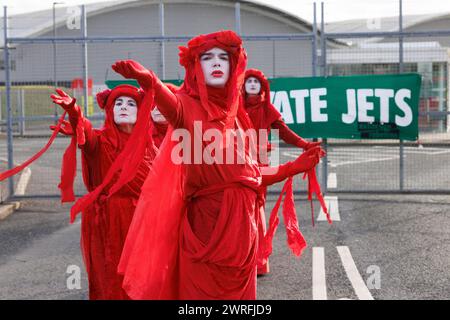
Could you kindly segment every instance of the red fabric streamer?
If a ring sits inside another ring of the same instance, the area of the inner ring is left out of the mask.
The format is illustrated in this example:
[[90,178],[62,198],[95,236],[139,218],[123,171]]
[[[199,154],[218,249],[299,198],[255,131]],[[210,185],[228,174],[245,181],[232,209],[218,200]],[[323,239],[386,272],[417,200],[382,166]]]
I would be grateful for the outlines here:
[[[127,151],[126,146],[132,135],[121,131],[114,121],[114,106],[116,98],[123,96],[131,97],[136,101],[138,109],[137,118],[149,116],[148,110],[152,104],[146,105],[151,96],[143,98],[143,93],[135,87],[123,85],[110,90],[105,90],[97,95],[97,99],[101,108],[105,110],[105,123],[101,129],[93,129],[90,122],[80,114],[73,114],[71,121],[72,126],[76,126],[75,135],[72,139],[71,144],[66,151],[63,161],[61,186],[71,186],[74,176],[72,171],[76,163],[76,140],[82,152],[82,164],[83,180],[89,193],[81,199],[71,211],[71,223],[75,218],[74,212],[78,209],[82,211],[81,236],[81,244],[82,254],[88,276],[90,299],[130,299],[122,287],[123,277],[117,274],[117,268],[129,227],[131,223],[142,186],[147,176],[151,163],[156,153],[151,142],[151,135],[145,131],[140,141],[135,145],[139,148],[145,145],[143,154],[138,153],[139,161],[133,163],[135,167],[134,176],[116,191],[108,197],[112,184],[120,178],[117,159],[124,159]],[[80,141],[79,135],[84,135],[84,141]]]
[[[140,161],[144,158],[145,150],[150,146],[151,132],[152,128],[150,118],[151,107],[153,106],[153,94],[150,92],[144,96],[140,105],[138,116],[138,120],[128,140],[134,143],[123,143],[125,145],[109,169],[101,184],[89,193],[77,200],[71,209],[71,223],[73,223],[78,213],[82,211],[91,204],[98,199],[103,192],[106,198],[111,196],[135,177],[138,170]],[[126,94],[126,92],[119,92],[113,96],[116,97]],[[108,97],[107,103],[111,104],[115,99]],[[113,186],[108,190],[104,189],[113,182]],[[139,121],[139,118],[148,119],[145,121]],[[112,181],[119,174],[118,180]],[[106,123],[113,119],[105,119]]]
[[300,256],[303,251],[307,246],[306,241],[299,229],[296,213],[293,192],[293,177],[290,177],[285,183],[276,203],[270,214],[269,222],[269,226],[262,242],[260,240],[262,264],[266,263],[273,250],[272,248],[273,238],[280,221],[278,215],[279,210],[284,196],[285,196],[283,203],[283,213],[285,224],[288,245],[291,250],[296,256]]
[[[262,180],[257,163],[247,161],[243,165],[231,164],[187,164],[175,165],[171,156],[175,143],[169,139],[165,139],[144,187],[125,245],[118,271],[124,275],[123,287],[133,299],[256,299],[257,205],[257,189]],[[195,121],[203,123],[203,129],[249,129],[251,124],[240,103],[239,94],[247,59],[240,39],[233,31],[223,31],[197,37],[188,42],[188,47],[180,47],[180,62],[186,69],[185,82],[175,96],[166,90],[157,90],[155,100],[159,110],[168,120],[173,128],[185,128],[193,136]],[[200,54],[216,46],[228,52],[230,59],[230,78],[224,89],[206,87],[198,60]],[[205,141],[198,141],[204,147],[209,144]]]
[[49,148],[51,146],[57,135],[60,130],[62,123],[63,123],[66,112],[64,112],[59,119],[56,127],[48,141],[46,145],[39,151],[34,155],[20,165],[17,166],[9,170],[0,173],[0,181],[2,181],[20,172],[36,160],[40,158]]
[[304,180],[307,176],[308,178],[308,200],[309,200],[311,204],[312,218],[312,223],[314,227],[314,215],[312,198],[312,194],[315,193],[317,198],[319,201],[323,211],[325,213],[327,220],[329,224],[333,224],[325,202],[319,183],[318,184],[315,168],[310,170],[304,174],[303,178]]

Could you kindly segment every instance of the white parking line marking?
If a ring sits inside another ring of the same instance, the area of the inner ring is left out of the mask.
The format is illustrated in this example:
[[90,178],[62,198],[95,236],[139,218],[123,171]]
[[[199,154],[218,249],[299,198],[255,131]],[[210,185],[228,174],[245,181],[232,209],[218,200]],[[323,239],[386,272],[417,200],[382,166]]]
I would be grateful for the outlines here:
[[384,161],[396,160],[399,159],[399,156],[395,156],[391,157],[382,158],[374,159],[364,159],[352,161],[346,161],[334,163],[334,167],[346,165],[355,164],[359,164],[375,162]]
[[343,265],[347,275],[354,289],[356,294],[360,300],[374,300],[370,292],[360,274],[358,271],[350,252],[349,248],[345,246],[338,246],[337,249],[341,259]]
[[327,186],[329,189],[333,189],[337,188],[337,178],[336,173],[329,173],[327,182]]
[[[406,153],[417,154],[436,155],[441,154],[450,153],[450,150],[447,148],[443,148],[423,147],[405,147],[405,151]],[[382,149],[387,150],[387,148],[382,146],[373,146],[374,149]]]
[[312,290],[313,300],[327,300],[327,293],[325,271],[325,266],[324,247],[314,247],[312,252],[313,256],[313,265],[312,272],[313,270],[312,286]]
[[[340,221],[339,207],[338,204],[338,197],[336,196],[325,196],[324,199],[326,204],[332,221]],[[317,221],[327,221],[326,215],[325,214],[323,210],[321,208],[319,215],[317,219]]]
[[26,189],[28,185],[31,175],[31,169],[27,167],[22,171],[15,191],[15,195],[19,195],[21,196],[25,195]]

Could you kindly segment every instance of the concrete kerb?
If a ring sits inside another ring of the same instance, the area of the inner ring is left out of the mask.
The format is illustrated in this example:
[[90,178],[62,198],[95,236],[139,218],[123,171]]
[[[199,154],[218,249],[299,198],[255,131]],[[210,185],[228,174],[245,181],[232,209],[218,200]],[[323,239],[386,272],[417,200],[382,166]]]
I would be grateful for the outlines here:
[[[1,191],[2,195],[0,203],[0,221],[5,219],[21,207],[20,201],[7,201],[3,203],[3,187]],[[22,171],[17,187],[15,191],[17,195],[24,195],[28,183],[31,175],[31,169],[28,167]],[[0,162],[7,162],[7,159],[0,158]],[[10,196],[6,190],[6,200]]]
[[17,201],[13,201],[5,204],[1,204],[0,207],[0,221],[5,219],[9,216],[15,211],[19,209],[21,205],[21,203]]

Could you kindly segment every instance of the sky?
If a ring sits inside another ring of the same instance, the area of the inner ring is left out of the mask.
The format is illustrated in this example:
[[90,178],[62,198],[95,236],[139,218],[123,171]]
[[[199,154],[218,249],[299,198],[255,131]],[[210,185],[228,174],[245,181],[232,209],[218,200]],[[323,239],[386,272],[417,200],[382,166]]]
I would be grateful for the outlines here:
[[[394,16],[398,15],[399,9],[399,0],[323,0],[324,3],[325,21],[329,22],[356,19],[373,19],[373,18]],[[55,1],[64,3],[57,6],[69,6],[99,2],[105,2],[110,0],[0,0],[0,4],[2,7],[6,5],[10,14],[14,14],[47,9],[51,9]],[[450,13],[450,1],[446,0],[403,0],[403,11],[405,15],[439,13]],[[298,16],[308,21],[312,22],[313,12],[313,5],[314,1],[310,0],[256,0],[253,2],[258,2],[278,8]],[[320,17],[320,1],[316,1],[318,10],[318,17]]]

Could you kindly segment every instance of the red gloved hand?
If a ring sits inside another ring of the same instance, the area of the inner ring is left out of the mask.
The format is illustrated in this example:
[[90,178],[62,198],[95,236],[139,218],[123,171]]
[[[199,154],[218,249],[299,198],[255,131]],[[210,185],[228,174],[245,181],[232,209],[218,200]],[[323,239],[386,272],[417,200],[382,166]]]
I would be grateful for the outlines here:
[[321,157],[325,156],[325,151],[318,146],[313,146],[301,154],[297,159],[290,163],[288,171],[290,176],[295,175],[299,173],[308,171],[316,166],[319,162]]
[[77,117],[80,110],[76,104],[76,99],[71,97],[66,93],[62,90],[58,88],[56,91],[58,95],[53,94],[50,96],[55,104],[57,104],[61,106],[68,113],[69,117]]
[[116,72],[120,74],[125,78],[130,79],[136,79],[141,87],[145,90],[151,89],[153,82],[154,75],[152,71],[148,70],[139,63],[133,60],[120,60],[112,65],[112,69]]
[[[74,134],[72,127],[69,121],[63,120],[61,127],[59,132],[67,136],[73,136]],[[57,126],[55,125],[51,125],[50,128],[51,130],[55,130]]]
[[315,147],[320,147],[321,143],[322,142],[307,142],[307,144],[303,146],[303,149],[306,151]]
[[[280,182],[289,177],[295,175],[299,173],[308,171],[315,167],[319,162],[321,157],[325,156],[324,150],[317,146],[304,152],[295,160],[279,166],[274,168],[272,167],[261,167],[262,177],[262,186],[268,186]],[[277,172],[273,173],[275,168]]]

